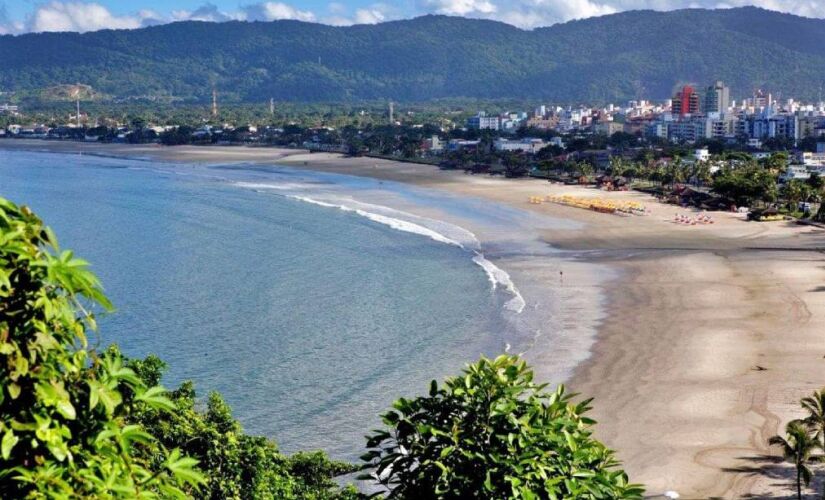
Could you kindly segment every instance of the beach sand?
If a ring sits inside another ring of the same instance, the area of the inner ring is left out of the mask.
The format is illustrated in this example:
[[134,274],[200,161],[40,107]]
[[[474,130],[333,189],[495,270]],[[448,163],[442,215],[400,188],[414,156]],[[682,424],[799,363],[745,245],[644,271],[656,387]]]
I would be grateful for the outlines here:
[[[261,148],[124,146],[1,140],[0,148],[154,158],[163,161],[277,163],[303,168],[392,180],[490,200],[549,216],[577,221],[577,228],[547,230],[541,235],[549,245],[574,252],[582,263],[595,262],[616,270],[612,278],[591,283],[573,262],[564,278],[566,287],[598,287],[606,298],[605,317],[599,321],[598,336],[589,359],[580,364],[566,385],[593,400],[597,437],[616,449],[633,482],[642,482],[653,496],[672,490],[684,498],[788,498],[794,474],[767,445],[767,439],[781,430],[788,420],[802,416],[797,400],[825,385],[825,266],[822,251],[825,247],[825,230],[786,223],[746,223],[740,214],[714,213],[715,225],[687,226],[672,223],[675,213],[689,213],[636,192],[604,193],[591,188],[563,186],[529,179],[510,180],[442,171],[430,166],[363,158],[343,158],[336,155]],[[528,205],[528,197],[549,194],[609,197],[643,202],[653,213],[644,217],[618,217],[549,203]]]

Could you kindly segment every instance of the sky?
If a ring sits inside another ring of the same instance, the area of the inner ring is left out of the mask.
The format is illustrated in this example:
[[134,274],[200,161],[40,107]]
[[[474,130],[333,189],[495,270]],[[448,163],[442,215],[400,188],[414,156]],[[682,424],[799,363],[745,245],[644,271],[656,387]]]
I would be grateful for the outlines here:
[[727,8],[748,5],[810,17],[825,18],[825,0],[411,0],[389,1],[361,0],[281,0],[275,1],[233,0],[0,0],[0,34],[17,34],[30,32],[69,31],[85,32],[108,28],[129,29],[183,20],[220,21],[236,20],[265,21],[289,19],[343,26],[355,24],[368,24],[413,17],[429,13],[498,20],[526,29],[530,29],[566,21],[636,9],[668,10],[697,7],[712,8]]

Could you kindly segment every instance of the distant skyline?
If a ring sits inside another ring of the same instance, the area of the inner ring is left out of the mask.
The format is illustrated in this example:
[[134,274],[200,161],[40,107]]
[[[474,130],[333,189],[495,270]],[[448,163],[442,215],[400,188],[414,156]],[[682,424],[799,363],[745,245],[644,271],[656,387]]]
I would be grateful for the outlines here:
[[810,17],[825,18],[825,1],[821,0],[405,0],[390,2],[376,2],[372,0],[285,0],[281,1],[197,0],[168,1],[160,0],[95,0],[0,0],[0,34],[53,31],[74,31],[83,32],[109,28],[129,29],[183,20],[196,20],[217,22],[233,20],[264,21],[291,19],[335,25],[370,24],[428,14],[440,14],[496,20],[527,29],[578,19],[637,9],[670,10],[685,8],[723,8],[753,6]]

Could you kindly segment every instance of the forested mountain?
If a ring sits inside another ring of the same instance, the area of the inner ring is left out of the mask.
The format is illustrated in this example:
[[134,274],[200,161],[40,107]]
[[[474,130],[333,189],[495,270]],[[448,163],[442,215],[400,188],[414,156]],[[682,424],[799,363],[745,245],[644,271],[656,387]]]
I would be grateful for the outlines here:
[[816,98],[825,77],[825,20],[803,18],[750,7],[723,10],[635,11],[577,21],[526,31],[498,22],[439,16],[429,16],[380,24],[337,27],[295,21],[206,23],[183,22],[135,30],[108,30],[89,33],[50,33],[0,37],[0,90],[27,91],[74,83],[90,84],[96,92],[115,97],[170,97],[208,101],[214,84],[224,100],[251,101],[280,100],[301,101],[373,99],[418,100],[461,97],[542,99],[563,102],[669,97],[675,86],[685,82],[707,83],[720,78],[732,86],[735,97],[748,94],[756,87],[800,98]]

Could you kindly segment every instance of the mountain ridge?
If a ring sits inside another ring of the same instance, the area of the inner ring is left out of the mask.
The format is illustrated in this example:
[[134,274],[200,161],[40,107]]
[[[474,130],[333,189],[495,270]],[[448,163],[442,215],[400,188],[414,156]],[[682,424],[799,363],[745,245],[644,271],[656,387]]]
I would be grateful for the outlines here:
[[206,101],[216,86],[224,101],[257,102],[272,98],[285,101],[342,101],[388,99],[408,101],[444,98],[514,98],[563,102],[603,102],[635,98],[664,99],[681,83],[692,82],[703,85],[720,78],[731,85],[735,96],[747,94],[757,87],[801,99],[817,96],[825,74],[825,21],[751,7],[713,10],[691,9],[665,12],[646,10],[629,11],[526,30],[497,21],[433,15],[378,24],[339,27],[296,21],[210,23],[187,21],[131,30],[105,30],[86,33],[49,33],[0,36],[0,90],[29,91],[76,82],[90,85],[97,91],[115,97],[151,97]]

